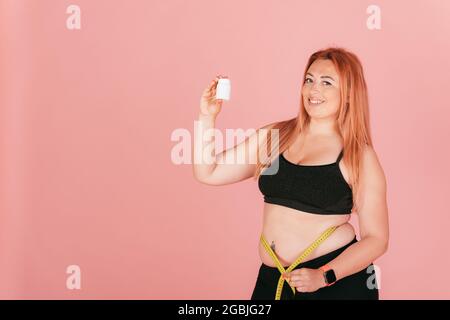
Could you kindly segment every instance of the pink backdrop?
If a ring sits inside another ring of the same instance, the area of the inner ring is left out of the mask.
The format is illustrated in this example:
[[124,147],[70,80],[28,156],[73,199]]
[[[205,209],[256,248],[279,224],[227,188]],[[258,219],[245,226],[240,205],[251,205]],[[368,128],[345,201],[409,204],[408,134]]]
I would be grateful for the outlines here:
[[[447,232],[450,228],[448,201],[450,187],[449,116],[449,61],[450,1],[263,1],[259,0],[197,1],[27,0],[0,0],[0,274],[0,297],[34,299],[250,299],[260,262],[257,249],[262,222],[263,199],[254,180],[218,187],[203,185],[194,180],[191,164],[176,165],[171,159],[171,133],[183,127],[192,133],[202,90],[218,74],[229,75],[232,85],[231,101],[225,103],[217,121],[217,128],[253,128],[297,115],[301,80],[308,56],[318,49],[337,44],[356,53],[362,61],[369,89],[373,140],[388,181],[388,201],[390,220],[390,250],[375,263],[381,268],[381,299],[450,299],[450,281],[440,274],[450,268]],[[81,30],[71,30],[66,27],[68,5],[75,4],[81,8]],[[66,286],[68,265],[81,267],[81,290],[69,290]],[[369,30],[367,7],[373,3],[381,8],[381,30]]]

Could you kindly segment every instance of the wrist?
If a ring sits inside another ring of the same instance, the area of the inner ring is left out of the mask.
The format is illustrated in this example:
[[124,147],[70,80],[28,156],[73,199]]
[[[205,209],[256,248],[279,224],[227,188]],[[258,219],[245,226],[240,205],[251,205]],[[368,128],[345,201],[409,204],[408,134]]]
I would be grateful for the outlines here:
[[201,113],[203,112],[199,112],[199,120],[214,120],[216,119],[216,115],[207,114]]
[[334,270],[328,265],[327,264],[319,268],[322,272],[323,277],[323,281],[325,284],[325,286],[330,286],[334,284],[337,280]]
[[321,288],[326,287],[329,285],[327,284],[323,274],[323,271],[319,269],[318,270],[320,274],[321,280]]

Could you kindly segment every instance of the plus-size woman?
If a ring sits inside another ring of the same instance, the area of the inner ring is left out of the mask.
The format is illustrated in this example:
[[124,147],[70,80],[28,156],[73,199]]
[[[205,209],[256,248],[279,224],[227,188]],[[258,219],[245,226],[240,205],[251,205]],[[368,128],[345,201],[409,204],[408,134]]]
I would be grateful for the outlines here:
[[[261,264],[251,299],[379,299],[378,285],[373,262],[387,251],[389,234],[386,194],[386,179],[371,140],[367,89],[362,66],[356,55],[342,48],[329,48],[315,53],[309,57],[302,80],[300,106],[298,116],[288,120],[271,123],[260,128],[241,143],[212,157],[212,162],[198,161],[198,154],[207,147],[214,154],[214,142],[203,140],[199,133],[194,139],[194,175],[198,181],[211,185],[224,185],[238,182],[251,177],[258,179],[258,186],[264,200],[263,225],[259,246]],[[222,106],[222,100],[215,100],[215,90],[219,76],[202,93],[198,125],[204,130],[214,128],[214,122]],[[349,221],[352,213],[357,215],[359,227],[359,241]],[[231,155],[246,161],[233,163],[224,160]]]

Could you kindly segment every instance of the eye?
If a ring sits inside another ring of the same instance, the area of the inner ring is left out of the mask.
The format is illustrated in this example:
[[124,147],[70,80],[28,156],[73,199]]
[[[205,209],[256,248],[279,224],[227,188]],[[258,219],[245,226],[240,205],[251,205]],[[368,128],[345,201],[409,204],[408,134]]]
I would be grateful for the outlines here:
[[307,81],[312,79],[308,78],[306,78],[304,82],[305,83],[309,83]]
[[326,85],[331,85],[331,83],[327,81],[324,81],[324,83],[328,84]]

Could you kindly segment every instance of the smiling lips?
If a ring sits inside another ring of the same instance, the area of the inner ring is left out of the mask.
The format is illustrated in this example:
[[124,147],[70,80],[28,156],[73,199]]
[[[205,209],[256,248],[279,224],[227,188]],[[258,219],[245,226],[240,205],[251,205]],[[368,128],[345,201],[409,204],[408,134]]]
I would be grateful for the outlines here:
[[314,98],[309,98],[308,100],[310,104],[314,105],[318,105],[324,102],[325,100],[318,99]]

